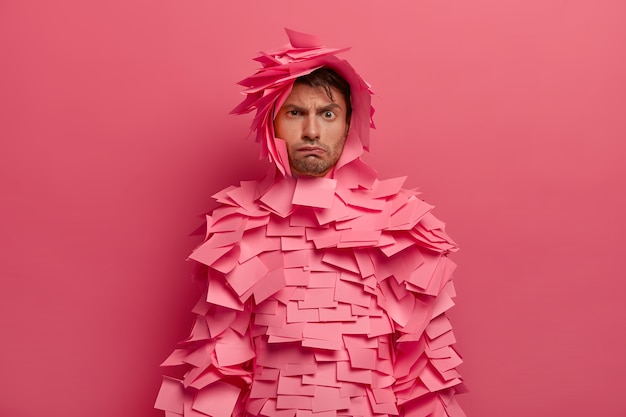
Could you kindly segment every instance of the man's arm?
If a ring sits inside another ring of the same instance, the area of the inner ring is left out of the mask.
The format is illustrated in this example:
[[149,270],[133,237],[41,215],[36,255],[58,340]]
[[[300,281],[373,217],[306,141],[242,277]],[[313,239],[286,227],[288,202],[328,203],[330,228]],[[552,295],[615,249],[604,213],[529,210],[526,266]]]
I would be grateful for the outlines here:
[[162,366],[177,367],[178,377],[165,377],[154,408],[165,410],[166,416],[189,415],[198,416],[235,417],[243,415],[245,402],[251,382],[253,350],[250,332],[251,309],[245,300],[249,294],[239,294],[249,278],[250,263],[239,262],[243,250],[241,240],[248,218],[236,212],[230,207],[222,207],[207,217],[208,230],[206,240],[189,256],[200,263],[198,277],[205,282],[205,292],[192,311],[196,316],[189,337],[180,344],[164,362]]
[[162,366],[177,367],[179,378],[165,376],[155,407],[164,410],[168,416],[187,414],[192,409],[197,412],[198,417],[205,415],[229,417],[242,416],[244,400],[251,382],[252,367],[251,360],[254,356],[249,330],[250,312],[248,308],[238,309],[209,301],[224,291],[231,291],[225,284],[224,276],[213,271],[209,275],[207,291],[193,309],[196,317],[189,337],[180,344],[164,362]]
[[[456,341],[449,321],[445,313],[454,305],[452,298],[456,295],[451,277],[456,265],[446,256],[457,248],[445,233],[443,223],[428,213],[407,232],[414,243],[388,258],[387,265],[393,267],[392,276],[381,282],[380,287],[386,304],[386,309],[394,328],[394,381],[393,388],[399,408],[404,410],[407,415],[423,416],[427,415],[461,417],[465,416],[453,397],[462,380],[456,368],[462,361],[453,346]],[[407,238],[400,232],[395,232],[398,241]]]

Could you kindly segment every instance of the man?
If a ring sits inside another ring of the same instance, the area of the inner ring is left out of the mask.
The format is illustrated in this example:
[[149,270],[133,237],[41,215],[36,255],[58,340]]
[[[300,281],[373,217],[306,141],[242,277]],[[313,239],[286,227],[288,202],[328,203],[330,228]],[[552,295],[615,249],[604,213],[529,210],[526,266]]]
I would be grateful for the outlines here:
[[457,249],[444,232],[442,223],[429,212],[433,208],[416,197],[415,193],[401,188],[404,178],[379,181],[374,171],[359,158],[367,145],[371,120],[370,89],[348,63],[335,57],[340,50],[321,47],[317,38],[288,30],[290,45],[257,58],[264,67],[243,82],[247,97],[234,113],[257,112],[253,124],[264,153],[274,165],[265,180],[241,182],[239,187],[229,187],[214,196],[222,204],[207,217],[208,237],[189,257],[205,266],[207,290],[194,309],[197,318],[189,337],[162,365],[183,367],[182,378],[165,377],[155,407],[165,410],[167,416],[266,416],[271,417],[402,416],[464,416],[453,395],[461,380],[455,368],[462,361],[453,348],[454,337],[444,312],[453,305],[452,264],[445,255]]

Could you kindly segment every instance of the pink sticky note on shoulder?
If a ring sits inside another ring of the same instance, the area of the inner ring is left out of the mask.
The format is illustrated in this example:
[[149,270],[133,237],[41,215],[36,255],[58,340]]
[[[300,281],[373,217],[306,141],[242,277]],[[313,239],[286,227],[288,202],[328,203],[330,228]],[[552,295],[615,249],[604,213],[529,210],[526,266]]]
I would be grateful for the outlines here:
[[298,178],[293,196],[292,203],[297,205],[314,207],[319,208],[331,208],[332,206],[337,184],[337,180],[328,178]]

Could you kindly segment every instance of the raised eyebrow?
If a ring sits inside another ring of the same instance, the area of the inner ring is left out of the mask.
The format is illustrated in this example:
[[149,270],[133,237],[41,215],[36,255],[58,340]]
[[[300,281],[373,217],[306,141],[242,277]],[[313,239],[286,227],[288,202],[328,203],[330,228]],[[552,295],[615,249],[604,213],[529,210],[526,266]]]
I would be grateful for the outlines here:
[[331,104],[326,105],[319,109],[320,112],[331,111],[338,112],[336,111],[341,110],[341,106],[339,104],[335,103],[331,103]]

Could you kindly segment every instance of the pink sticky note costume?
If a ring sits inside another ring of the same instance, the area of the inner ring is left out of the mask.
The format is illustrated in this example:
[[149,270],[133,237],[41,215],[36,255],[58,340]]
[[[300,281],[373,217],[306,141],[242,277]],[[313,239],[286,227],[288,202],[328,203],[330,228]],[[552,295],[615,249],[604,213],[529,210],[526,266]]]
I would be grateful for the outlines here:
[[[404,178],[383,180],[359,157],[368,146],[369,129],[373,127],[370,88],[347,62],[334,56],[343,50],[322,47],[317,37],[287,30],[290,44],[255,58],[264,68],[240,83],[246,87],[246,99],[233,111],[240,114],[256,110],[253,126],[265,155],[275,166],[264,180],[244,182],[214,195],[221,205],[207,217],[207,238],[189,257],[202,265],[207,289],[194,310],[196,319],[190,335],[162,365],[182,368],[181,378],[165,377],[155,405],[169,416],[261,416],[276,417],[397,416],[415,417],[464,416],[453,396],[462,380],[456,368],[462,361],[452,345],[456,341],[445,313],[453,304],[454,289],[451,276],[456,265],[446,256],[457,248],[444,231],[444,224],[431,214],[432,207],[418,198],[415,192],[402,189]],[[324,178],[296,178],[291,175],[284,141],[274,136],[273,115],[289,94],[295,79],[323,66],[332,68],[351,84],[352,119],[344,151],[333,171]]]

